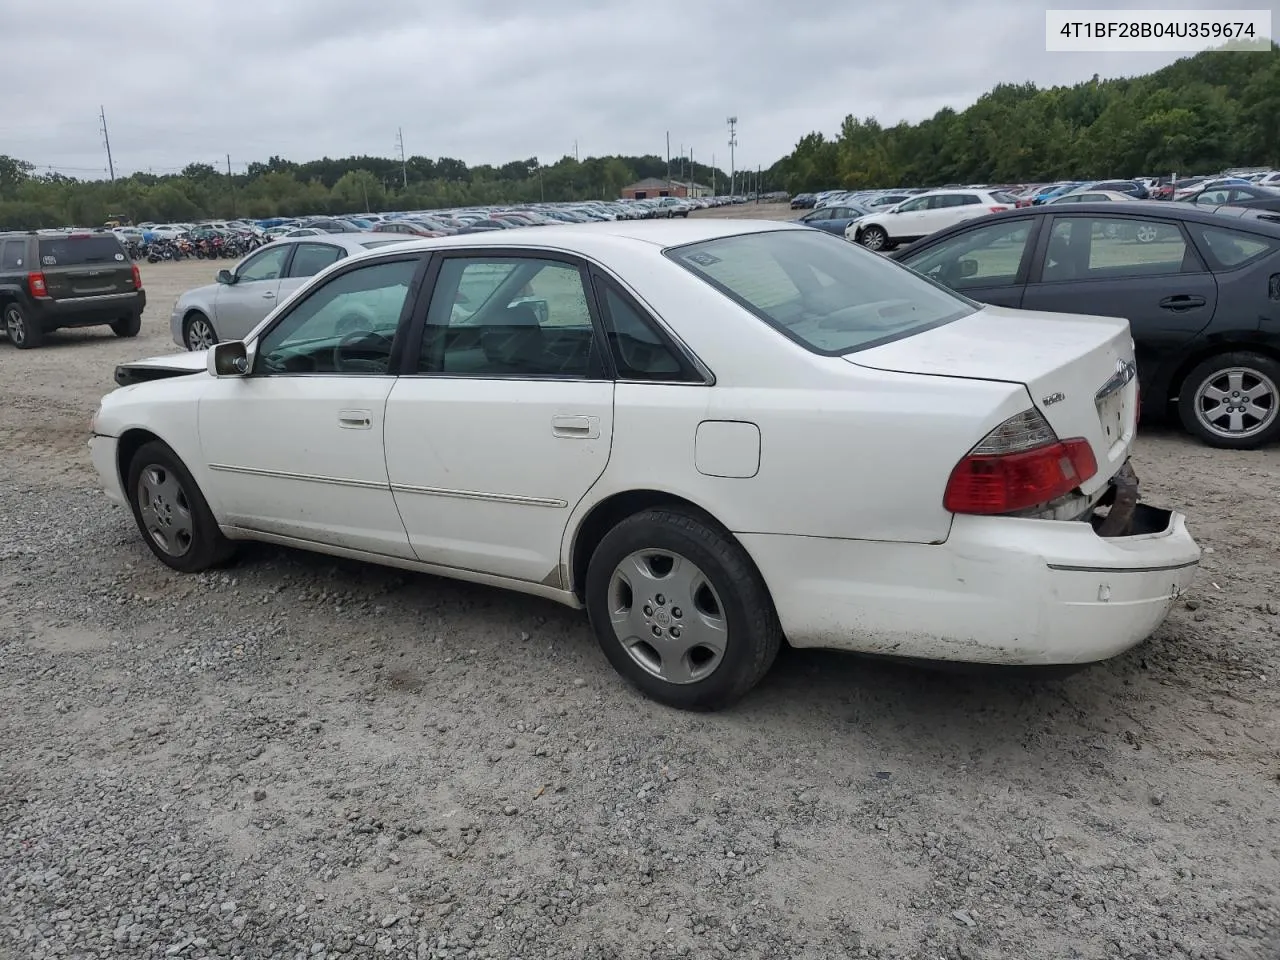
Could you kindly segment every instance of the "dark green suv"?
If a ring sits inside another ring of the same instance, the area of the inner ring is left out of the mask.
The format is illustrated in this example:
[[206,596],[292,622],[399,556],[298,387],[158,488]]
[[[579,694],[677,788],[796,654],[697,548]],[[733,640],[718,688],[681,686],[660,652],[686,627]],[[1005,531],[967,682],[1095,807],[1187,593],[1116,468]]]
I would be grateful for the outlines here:
[[137,336],[146,299],[138,266],[132,262],[118,237],[112,232],[23,232],[0,234],[0,326],[14,345],[23,350],[39,346],[47,333],[57,328],[108,325],[118,337]]

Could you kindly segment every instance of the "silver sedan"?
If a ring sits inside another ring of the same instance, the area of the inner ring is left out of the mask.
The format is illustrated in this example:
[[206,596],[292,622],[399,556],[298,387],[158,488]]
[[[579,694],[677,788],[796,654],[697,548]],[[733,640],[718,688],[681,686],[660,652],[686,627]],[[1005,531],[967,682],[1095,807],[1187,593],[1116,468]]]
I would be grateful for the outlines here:
[[365,233],[348,233],[281,238],[253,252],[231,269],[218,270],[214,283],[187,291],[176,302],[170,321],[172,336],[175,342],[189,350],[205,350],[219,341],[241,339],[262,321],[278,303],[282,302],[310,277],[340,260],[376,247],[412,239],[407,236]]

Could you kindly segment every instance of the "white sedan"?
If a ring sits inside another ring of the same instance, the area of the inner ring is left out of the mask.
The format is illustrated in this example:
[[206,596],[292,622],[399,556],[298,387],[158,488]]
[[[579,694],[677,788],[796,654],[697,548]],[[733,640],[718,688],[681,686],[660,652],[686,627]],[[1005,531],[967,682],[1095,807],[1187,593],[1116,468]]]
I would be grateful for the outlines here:
[[852,222],[845,228],[845,238],[877,251],[887,250],[900,244],[909,243],[966,220],[1016,207],[1016,198],[999,191],[962,188],[936,190],[914,196]]
[[1138,413],[1132,342],[1126,320],[986,308],[840,238],[787,223],[695,219],[545,227],[412,241],[340,260],[290,296],[242,341],[122,366],[93,423],[90,452],[108,495],[132,511],[143,539],[163,564],[192,573],[229,560],[237,540],[259,540],[523,591],[586,610],[605,656],[650,697],[682,708],[715,708],[736,701],[766,674],[781,643],[926,659],[1011,664],[1076,664],[1108,658],[1148,638],[1192,579],[1201,554],[1178,513],[1137,502],[1137,482],[1128,464]]

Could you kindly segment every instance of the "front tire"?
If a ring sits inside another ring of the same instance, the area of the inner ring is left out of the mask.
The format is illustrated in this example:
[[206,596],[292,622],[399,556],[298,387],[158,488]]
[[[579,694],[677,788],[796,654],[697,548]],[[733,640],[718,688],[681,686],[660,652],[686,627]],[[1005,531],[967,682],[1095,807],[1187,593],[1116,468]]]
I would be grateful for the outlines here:
[[135,337],[139,334],[141,327],[141,313],[134,313],[122,319],[112,322],[110,326],[112,331],[117,337],[124,338],[131,338]]
[[876,225],[872,225],[863,229],[861,236],[860,241],[866,248],[875,251],[880,251],[886,249],[888,242],[888,235],[884,228]]
[[618,672],[650,698],[679,709],[714,710],[734,704],[761,680],[771,666],[782,642],[782,631],[765,584],[746,552],[725,533],[704,519],[677,511],[653,508],[624,519],[601,540],[590,561],[586,581],[586,603],[593,629],[606,657]]
[[1183,381],[1178,400],[1179,415],[1187,430],[1210,446],[1229,449],[1250,449],[1264,445],[1280,437],[1280,363],[1268,356],[1247,351],[1239,351],[1211,357],[1194,368]]
[[184,342],[189,351],[205,350],[217,344],[218,338],[212,323],[206,315],[196,310],[186,318],[184,325]]
[[159,441],[152,441],[139,448],[128,466],[126,490],[135,520],[145,542],[159,560],[173,569],[185,573],[200,572],[225,561],[234,553],[234,544],[223,536],[205,499],[191,475],[179,458],[167,445]]
[[44,340],[44,332],[37,323],[30,319],[23,308],[16,301],[5,305],[3,309],[3,326],[10,342],[19,349],[30,349],[41,346]]

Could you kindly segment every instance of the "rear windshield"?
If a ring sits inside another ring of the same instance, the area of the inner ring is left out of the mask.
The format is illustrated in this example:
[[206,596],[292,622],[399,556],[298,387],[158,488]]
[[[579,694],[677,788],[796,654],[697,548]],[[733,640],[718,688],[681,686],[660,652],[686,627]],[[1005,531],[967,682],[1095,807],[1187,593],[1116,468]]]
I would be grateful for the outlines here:
[[863,247],[821,231],[790,229],[726,237],[670,249],[666,255],[707,282],[793,340],[817,354],[836,355],[852,352],[939,326],[975,312],[979,305]]
[[126,258],[119,240],[112,236],[93,236],[52,239],[40,239],[39,246],[41,264],[48,267],[97,263],[124,262]]

